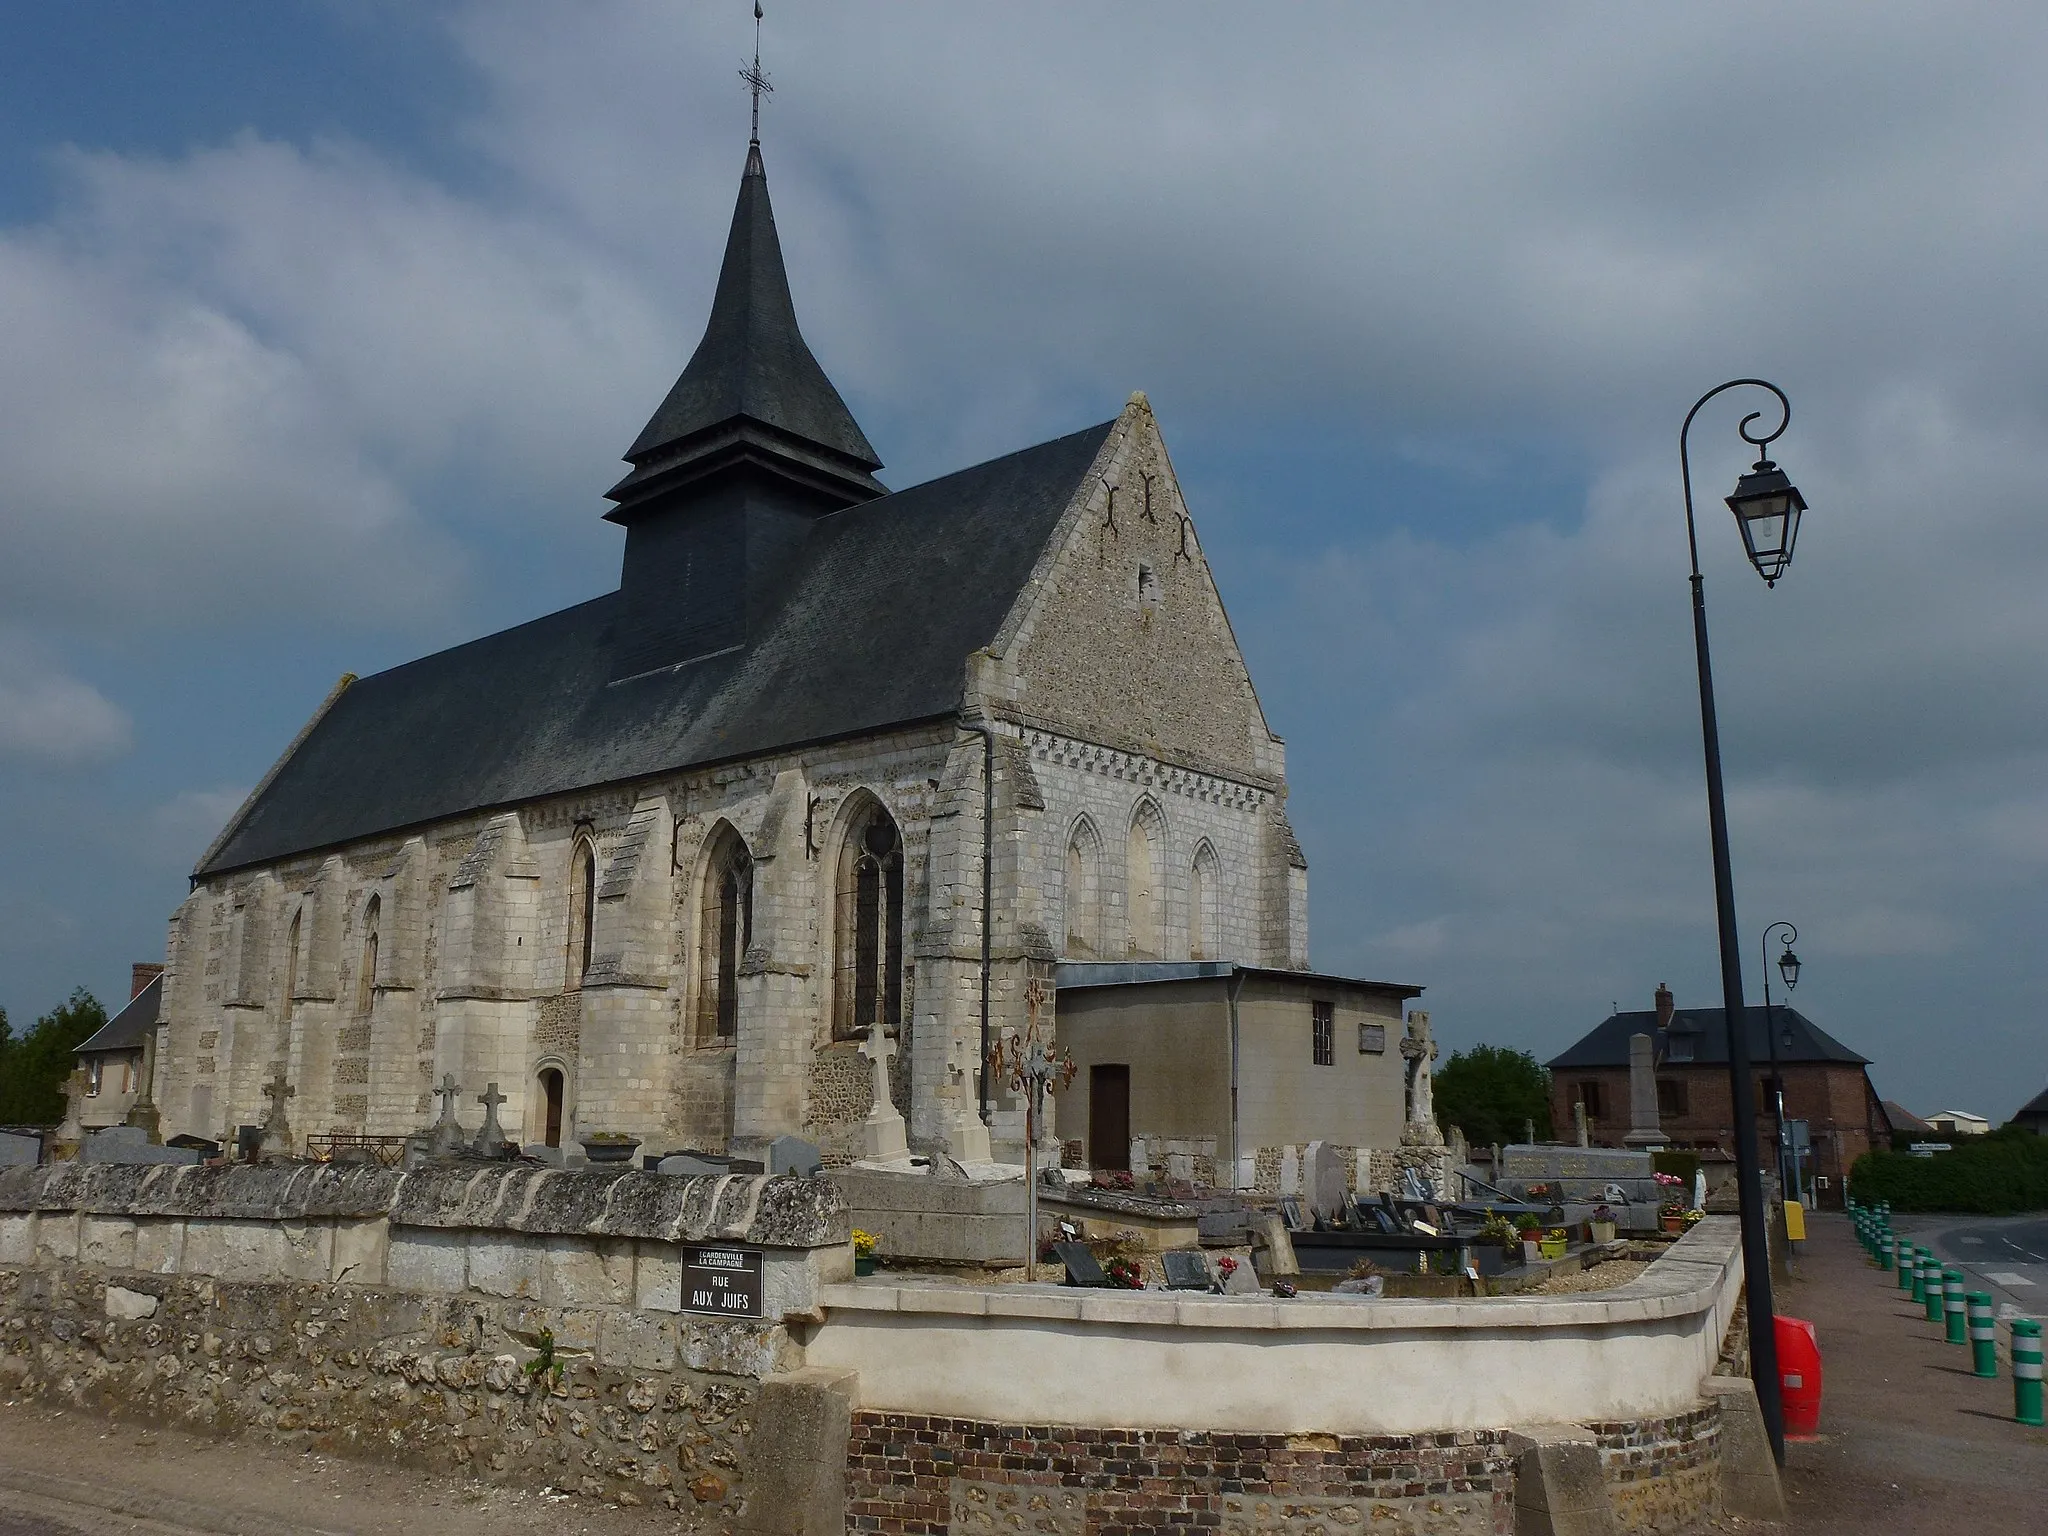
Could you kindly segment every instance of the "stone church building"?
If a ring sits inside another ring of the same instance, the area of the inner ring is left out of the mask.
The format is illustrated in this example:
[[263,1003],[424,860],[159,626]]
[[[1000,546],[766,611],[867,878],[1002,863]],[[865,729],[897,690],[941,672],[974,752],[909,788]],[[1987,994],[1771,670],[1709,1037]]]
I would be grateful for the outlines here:
[[486,1083],[500,1086],[506,1134],[527,1144],[624,1131],[653,1151],[688,1147],[749,1153],[783,1132],[816,1140],[833,1162],[858,1155],[872,1077],[858,1048],[876,1023],[898,1042],[890,1079],[913,1149],[986,1157],[984,1110],[997,1156],[1020,1150],[1020,1115],[999,1084],[981,1085],[984,967],[993,1030],[1023,1027],[1026,982],[1065,961],[1227,961],[1279,971],[1307,969],[1306,865],[1287,820],[1283,745],[1267,726],[1150,407],[1136,394],[1114,419],[903,491],[883,487],[878,456],[798,332],[758,143],[751,144],[704,340],[631,447],[607,517],[625,533],[617,591],[371,677],[342,679],[206,851],[170,927],[157,1093],[165,1131],[213,1136],[265,1117],[264,1084],[283,1073],[293,1136],[410,1134],[434,1119],[433,1085],[452,1073],[471,1127]]

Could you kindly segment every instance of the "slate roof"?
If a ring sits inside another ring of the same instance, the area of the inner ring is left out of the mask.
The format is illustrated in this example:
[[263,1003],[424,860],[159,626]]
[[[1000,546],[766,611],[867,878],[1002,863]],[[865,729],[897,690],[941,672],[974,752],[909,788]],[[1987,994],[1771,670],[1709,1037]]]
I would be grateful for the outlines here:
[[940,717],[958,709],[968,654],[991,642],[1113,426],[1112,421],[817,519],[775,614],[745,649],[612,683],[617,592],[358,681],[343,689],[194,873],[206,876],[495,806]]
[[882,463],[800,333],[790,293],[759,146],[751,144],[707,327],[692,359],[625,456],[636,467],[610,494],[626,501],[647,481],[668,477],[694,457],[707,455],[722,444],[735,418],[775,430],[763,440],[780,449],[808,447],[826,450],[818,465],[851,482],[860,495],[882,494],[883,488],[868,474]]
[[157,975],[98,1031],[76,1048],[78,1055],[120,1050],[141,1049],[146,1035],[160,1020],[164,977]]
[[2019,1120],[2023,1117],[2031,1118],[2048,1119],[2048,1088],[2044,1090],[2014,1112],[2012,1119]]
[[[1928,1122],[1894,1101],[1883,1100],[1881,1106],[1892,1129],[1896,1132],[1923,1134],[1930,1133],[1933,1128]],[[2048,1101],[2048,1093],[2044,1093],[2043,1099]]]
[[1228,978],[1238,973],[1315,984],[1357,986],[1401,993],[1405,997],[1419,996],[1424,989],[1419,986],[1279,968],[1246,966],[1226,961],[1070,961],[1058,963],[1054,976],[1059,990],[1077,990],[1113,986]]
[[[1614,1013],[1572,1046],[1546,1064],[1553,1070],[1629,1066],[1629,1039],[1638,1032],[1651,1035],[1662,1059],[1667,1043],[1659,1035],[1654,1010]],[[1773,1005],[1769,1020],[1781,1031],[1789,1025],[1792,1032],[1791,1044],[1780,1041],[1776,1058],[1782,1063],[1836,1062],[1867,1067],[1869,1060],[1850,1050],[1789,1005]],[[1672,1065],[1724,1065],[1728,1060],[1721,1008],[1676,1010],[1672,1031],[1693,1036],[1693,1060]],[[1749,1056],[1752,1064],[1768,1066],[1771,1048],[1762,1006],[1745,1008]]]

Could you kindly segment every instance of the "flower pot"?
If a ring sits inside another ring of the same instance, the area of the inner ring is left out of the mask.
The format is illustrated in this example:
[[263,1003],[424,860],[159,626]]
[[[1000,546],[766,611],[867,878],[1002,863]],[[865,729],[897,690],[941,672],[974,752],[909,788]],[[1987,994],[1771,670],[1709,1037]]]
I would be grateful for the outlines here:
[[873,1275],[878,1261],[874,1255],[856,1255],[854,1262],[854,1272],[857,1277]]
[[1542,1246],[1540,1241],[1524,1239],[1521,1244],[1523,1260],[1526,1263],[1535,1263],[1540,1261],[1542,1257]]
[[1604,1244],[1614,1241],[1616,1233],[1615,1222],[1594,1220],[1590,1223],[1593,1243]]
[[619,1163],[630,1162],[640,1143],[636,1138],[629,1140],[607,1141],[586,1140],[581,1143],[589,1161],[593,1163]]
[[1686,1228],[1682,1214],[1670,1213],[1662,1215],[1662,1224],[1663,1230],[1669,1233],[1680,1233]]
[[1567,1244],[1565,1239],[1546,1239],[1541,1242],[1540,1247],[1541,1256],[1547,1260],[1561,1259],[1565,1255]]

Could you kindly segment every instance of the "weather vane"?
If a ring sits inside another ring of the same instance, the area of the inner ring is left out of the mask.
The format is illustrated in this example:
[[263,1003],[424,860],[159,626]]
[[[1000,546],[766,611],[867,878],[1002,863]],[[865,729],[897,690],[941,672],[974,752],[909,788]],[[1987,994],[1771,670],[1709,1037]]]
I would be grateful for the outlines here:
[[758,145],[759,135],[759,112],[761,96],[764,92],[772,94],[773,88],[760,63],[760,36],[763,13],[762,5],[756,0],[754,7],[754,18],[756,22],[756,38],[753,62],[750,68],[744,68],[738,73],[751,90],[752,98],[751,142]]

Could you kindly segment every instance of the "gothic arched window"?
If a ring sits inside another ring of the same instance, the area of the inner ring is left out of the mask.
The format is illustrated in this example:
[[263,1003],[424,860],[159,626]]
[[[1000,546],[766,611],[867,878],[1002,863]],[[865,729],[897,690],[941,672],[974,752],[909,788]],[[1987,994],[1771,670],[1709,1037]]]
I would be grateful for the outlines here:
[[737,974],[752,936],[753,863],[747,847],[736,831],[726,824],[708,842],[702,894],[698,956],[697,1033],[701,1041],[736,1037],[738,1001]]
[[1075,823],[1066,848],[1064,886],[1064,955],[1078,959],[1091,959],[1101,953],[1100,893],[1100,840],[1091,822],[1084,816]]
[[1163,816],[1152,800],[1141,800],[1133,817],[1127,840],[1126,905],[1128,959],[1158,959],[1163,957],[1162,926],[1163,893],[1161,889],[1166,832]]
[[373,894],[364,908],[364,933],[356,993],[355,1012],[359,1015],[368,1015],[372,1010],[377,974],[381,897]]
[[593,847],[587,835],[577,838],[572,855],[570,874],[570,902],[567,953],[567,971],[570,985],[579,985],[591,965],[596,889],[596,867]]
[[288,932],[281,1015],[282,1020],[288,1032],[295,1010],[295,1001],[300,988],[299,966],[301,949],[301,923],[303,911],[294,913]]
[[840,853],[835,904],[835,1037],[861,1037],[876,1021],[891,1029],[900,1024],[902,1010],[904,853],[896,822],[879,802],[871,802],[852,822]]
[[1212,846],[1205,840],[1198,848],[1191,868],[1189,890],[1189,916],[1190,958],[1194,960],[1214,960],[1222,958],[1220,910],[1221,906],[1220,866]]

